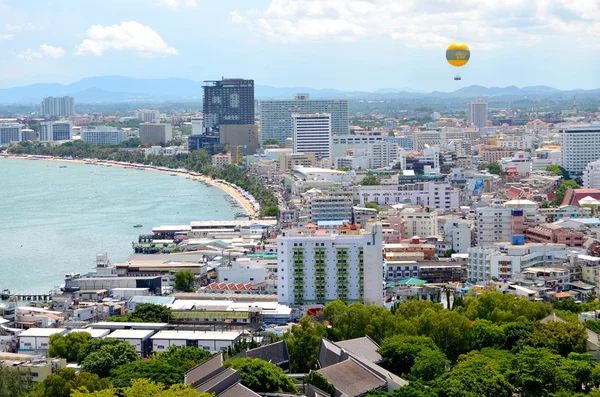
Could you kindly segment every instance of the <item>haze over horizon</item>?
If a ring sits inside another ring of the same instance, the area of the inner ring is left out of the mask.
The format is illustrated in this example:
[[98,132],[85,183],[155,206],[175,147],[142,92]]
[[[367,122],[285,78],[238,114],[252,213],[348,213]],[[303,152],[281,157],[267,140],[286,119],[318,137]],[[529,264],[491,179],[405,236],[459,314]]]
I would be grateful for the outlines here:
[[[592,89],[600,87],[596,66],[600,60],[600,3],[588,1],[551,0],[534,2],[519,0],[504,2],[464,0],[452,1],[438,0],[424,4],[418,1],[367,0],[271,0],[210,2],[198,0],[116,0],[80,2],[69,0],[44,1],[44,6],[13,0],[0,0],[3,22],[0,26],[0,47],[5,56],[0,67],[0,89],[45,82],[68,84],[87,77],[115,75],[143,78],[184,78],[198,81],[228,77],[253,78],[257,84],[278,87],[305,87],[351,91],[373,91],[390,88],[423,91],[451,91],[473,85],[492,87],[545,85],[560,89]],[[453,41],[465,41],[471,48],[471,61],[461,70],[462,82],[452,80],[456,72],[444,59],[446,46]],[[69,29],[55,29],[68,23]]]

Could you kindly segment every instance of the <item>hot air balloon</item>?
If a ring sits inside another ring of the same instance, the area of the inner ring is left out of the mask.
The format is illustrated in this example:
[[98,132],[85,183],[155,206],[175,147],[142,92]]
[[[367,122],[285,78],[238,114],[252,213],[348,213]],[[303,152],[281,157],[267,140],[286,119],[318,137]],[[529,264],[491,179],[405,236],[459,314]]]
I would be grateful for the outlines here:
[[[470,56],[470,52],[469,48],[466,44],[462,43],[453,43],[448,46],[446,53],[446,58],[449,64],[455,67],[461,67],[467,64],[469,60]],[[457,74],[454,79],[457,80],[461,80],[461,76]]]

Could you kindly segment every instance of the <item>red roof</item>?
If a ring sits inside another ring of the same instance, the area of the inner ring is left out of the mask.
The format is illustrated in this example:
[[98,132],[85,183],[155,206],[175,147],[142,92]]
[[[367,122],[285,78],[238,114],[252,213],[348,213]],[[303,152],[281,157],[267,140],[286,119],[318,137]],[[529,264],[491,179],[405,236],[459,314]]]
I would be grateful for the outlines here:
[[557,292],[555,296],[557,297],[555,298],[567,298],[571,297],[571,295],[567,293],[561,292]]
[[310,223],[308,224],[307,224],[303,227],[308,228],[317,228],[317,225]]
[[596,200],[600,200],[600,190],[591,188],[582,188],[580,189],[570,189],[566,192],[561,205],[570,205],[579,206],[579,201],[584,198],[589,196]]
[[223,282],[221,283],[217,283],[209,284],[206,288],[206,289],[211,290],[230,290],[236,291],[251,290],[252,288],[252,284],[248,283],[249,284],[237,283],[227,283]]

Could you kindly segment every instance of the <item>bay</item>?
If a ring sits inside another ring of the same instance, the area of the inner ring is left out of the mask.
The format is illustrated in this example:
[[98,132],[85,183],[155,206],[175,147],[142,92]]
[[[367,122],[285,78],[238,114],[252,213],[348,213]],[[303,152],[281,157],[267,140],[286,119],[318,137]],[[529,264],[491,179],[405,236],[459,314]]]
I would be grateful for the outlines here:
[[[188,179],[150,171],[65,162],[0,158],[0,289],[7,288],[16,293],[44,293],[63,283],[64,275],[70,272],[88,273],[93,268],[96,253],[107,253],[111,262],[125,261],[132,252],[132,242],[137,240],[139,234],[150,234],[152,227],[169,224],[188,224],[192,221],[211,220],[232,220],[236,210],[229,205],[222,190]],[[142,224],[142,228],[133,228],[137,224]]]

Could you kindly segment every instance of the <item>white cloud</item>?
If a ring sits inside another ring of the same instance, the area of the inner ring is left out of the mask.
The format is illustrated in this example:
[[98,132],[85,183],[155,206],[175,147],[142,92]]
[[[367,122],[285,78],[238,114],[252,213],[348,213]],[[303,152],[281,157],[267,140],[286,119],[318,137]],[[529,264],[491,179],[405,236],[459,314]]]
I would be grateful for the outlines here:
[[197,5],[196,0],[160,0],[157,4],[157,6],[169,8],[174,9],[178,8],[181,6],[189,8],[195,8]]
[[12,40],[14,37],[14,35],[12,34],[0,34],[0,41],[5,40]]
[[76,55],[82,55],[89,54],[97,56],[101,56],[104,52],[109,50],[122,51],[130,51],[135,52],[143,56],[164,56],[177,54],[177,50],[173,47],[169,46],[156,31],[135,21],[125,21],[118,25],[116,24],[108,26],[94,25],[87,30],[87,39],[77,46]]
[[403,0],[271,0],[265,8],[230,12],[230,19],[235,23],[246,26],[257,35],[271,40],[283,42],[303,42],[311,40],[355,40],[365,37],[387,37],[401,41],[409,47],[442,47],[453,41],[466,41],[474,48],[485,49],[515,45],[531,45],[548,36],[565,37],[581,42],[592,40],[600,23],[600,2],[585,0],[548,0],[540,1],[520,0]]
[[63,48],[51,46],[46,44],[41,44],[39,50],[28,49],[18,54],[16,58],[28,60],[33,60],[40,59],[44,57],[52,58],[56,59],[64,57],[65,52]]
[[5,25],[5,29],[8,31],[18,32],[23,31],[35,30],[37,28],[31,23],[29,23],[17,25],[11,24],[10,23]]

